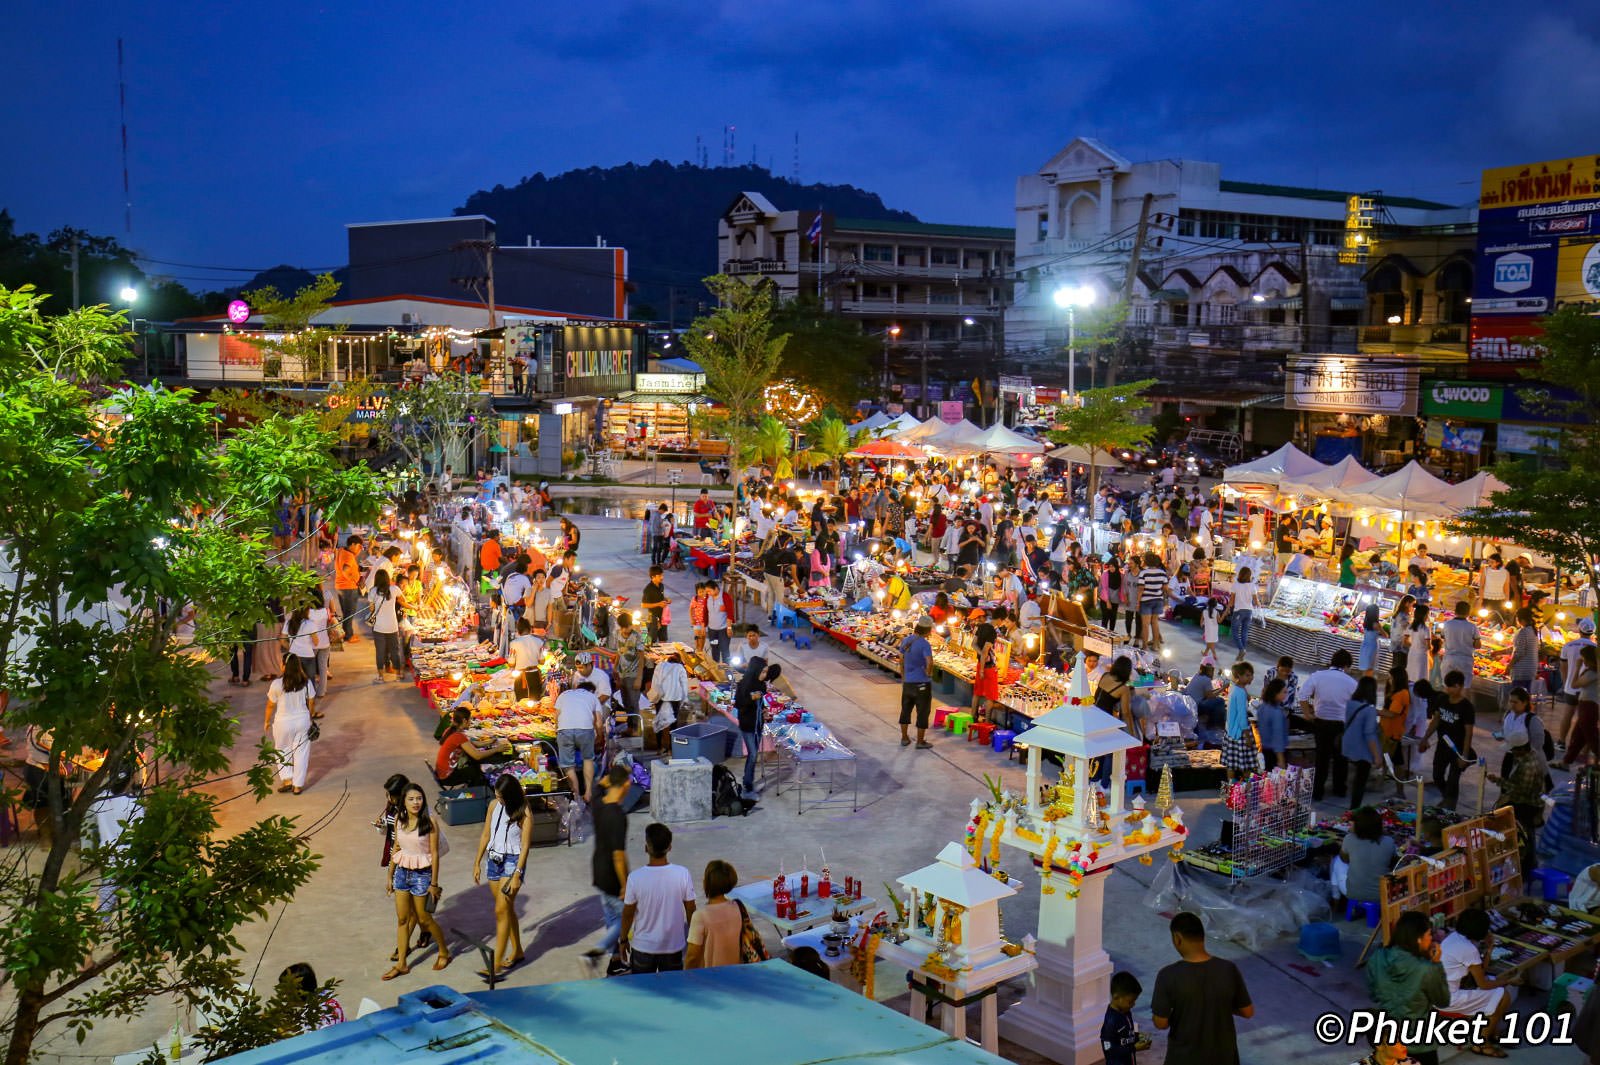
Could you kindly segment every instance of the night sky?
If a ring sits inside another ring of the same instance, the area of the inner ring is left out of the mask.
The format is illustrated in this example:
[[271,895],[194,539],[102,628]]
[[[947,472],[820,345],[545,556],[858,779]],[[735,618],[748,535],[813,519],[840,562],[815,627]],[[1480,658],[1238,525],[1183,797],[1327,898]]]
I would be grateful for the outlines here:
[[[1176,156],[1222,162],[1225,177],[1471,201],[1480,168],[1600,151],[1600,24],[1591,1],[1196,5],[1146,0],[989,2],[637,3],[304,5],[70,1],[13,5],[0,40],[0,68],[8,71],[0,202],[26,231],[71,224],[120,237],[149,257],[205,266],[338,265],[344,261],[344,222],[447,215],[474,190],[583,166],[692,158],[697,133],[720,161],[724,124],[737,126],[737,158],[790,174],[798,130],[801,180],[858,184],[928,221],[1010,224],[1015,181],[1076,135],[1095,135],[1132,160]],[[125,37],[134,229],[123,233],[116,70],[116,38]],[[192,267],[160,267],[195,288],[220,287],[242,276]]]

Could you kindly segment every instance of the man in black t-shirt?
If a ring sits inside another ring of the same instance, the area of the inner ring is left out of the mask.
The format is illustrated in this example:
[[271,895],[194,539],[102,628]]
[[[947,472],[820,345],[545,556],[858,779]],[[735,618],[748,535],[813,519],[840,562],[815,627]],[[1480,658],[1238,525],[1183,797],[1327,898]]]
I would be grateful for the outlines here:
[[1429,724],[1420,749],[1424,751],[1436,731],[1441,739],[1436,747],[1433,771],[1434,784],[1440,789],[1442,807],[1454,813],[1459,798],[1460,780],[1464,772],[1476,759],[1472,744],[1476,713],[1474,705],[1464,692],[1466,678],[1461,671],[1451,670],[1444,678],[1445,692],[1434,700],[1430,710]]
[[769,611],[783,604],[787,584],[791,582],[798,583],[797,559],[788,534],[780,532],[774,544],[763,556],[763,571],[768,593],[767,607]]
[[1230,961],[1213,957],[1206,951],[1204,927],[1198,915],[1181,911],[1170,921],[1171,938],[1181,960],[1159,970],[1152,995],[1151,1008],[1155,1027],[1169,1031],[1165,1065],[1240,1065],[1233,1017],[1253,1018],[1253,1004],[1238,968]]
[[664,588],[664,573],[660,565],[652,565],[649,571],[649,579],[642,594],[640,602],[648,613],[648,638],[653,644],[667,641],[667,625],[665,621],[665,610],[671,599],[666,596]]
[[629,871],[626,850],[627,819],[620,804],[630,785],[630,770],[620,765],[613,765],[603,779],[602,798],[593,808],[594,849],[592,861],[592,883],[599,893],[606,929],[599,943],[584,953],[583,958],[592,967],[614,952],[619,941],[623,908],[623,890]]

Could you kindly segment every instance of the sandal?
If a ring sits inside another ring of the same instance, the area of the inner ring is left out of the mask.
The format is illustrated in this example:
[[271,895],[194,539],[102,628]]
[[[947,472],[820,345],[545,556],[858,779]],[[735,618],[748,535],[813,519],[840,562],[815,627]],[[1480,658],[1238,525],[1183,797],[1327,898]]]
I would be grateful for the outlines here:
[[441,954],[432,967],[433,971],[441,971],[447,967],[453,959],[453,955],[447,954]]
[[1497,1046],[1491,1045],[1482,1045],[1478,1046],[1470,1046],[1467,1048],[1470,1053],[1491,1058],[1507,1058],[1508,1054],[1502,1049]]
[[397,964],[380,977],[384,981],[390,981],[398,977],[410,973],[410,968]]

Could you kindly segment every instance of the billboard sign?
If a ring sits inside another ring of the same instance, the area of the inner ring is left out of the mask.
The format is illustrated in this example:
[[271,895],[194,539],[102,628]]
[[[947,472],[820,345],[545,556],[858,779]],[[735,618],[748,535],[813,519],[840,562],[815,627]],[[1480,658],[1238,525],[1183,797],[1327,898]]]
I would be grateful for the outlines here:
[[1487,170],[1482,173],[1479,203],[1477,261],[1472,307],[1471,361],[1491,366],[1527,363],[1539,357],[1536,346],[1516,342],[1515,337],[1537,335],[1536,319],[1569,304],[1600,304],[1600,154]]
[[1424,383],[1420,399],[1420,410],[1423,415],[1497,421],[1502,415],[1502,386],[1473,381],[1432,380]]
[[958,400],[948,400],[939,402],[939,419],[946,424],[955,425],[962,421],[964,416],[964,404]]
[[1418,400],[1418,370],[1395,366],[1375,367],[1346,356],[1314,356],[1291,361],[1286,368],[1285,408],[1292,409],[1357,414],[1416,415]]
[[1542,331],[1539,318],[1531,315],[1484,315],[1477,312],[1475,302],[1473,316],[1470,321],[1468,350],[1469,368],[1474,376],[1486,375],[1508,377],[1516,376],[1514,367],[1536,361],[1542,351],[1534,340]]

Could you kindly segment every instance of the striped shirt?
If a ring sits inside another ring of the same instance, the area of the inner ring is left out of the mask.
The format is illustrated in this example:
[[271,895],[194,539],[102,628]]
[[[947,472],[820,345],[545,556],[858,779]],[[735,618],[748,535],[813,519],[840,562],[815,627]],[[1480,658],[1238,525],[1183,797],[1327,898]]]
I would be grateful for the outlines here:
[[1158,567],[1147,567],[1140,572],[1138,580],[1141,600],[1146,601],[1159,600],[1164,598],[1169,581],[1169,575],[1165,569]]

